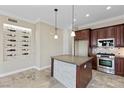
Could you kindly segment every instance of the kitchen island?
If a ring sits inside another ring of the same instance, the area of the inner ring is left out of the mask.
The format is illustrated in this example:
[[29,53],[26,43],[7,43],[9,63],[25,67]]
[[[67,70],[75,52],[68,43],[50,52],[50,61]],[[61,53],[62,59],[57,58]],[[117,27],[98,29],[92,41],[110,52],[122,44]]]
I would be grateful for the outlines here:
[[75,88],[82,88],[86,87],[89,82],[92,78],[92,57],[79,56],[65,55],[61,55],[57,56],[51,57],[51,76],[58,80],[60,82],[64,85],[66,86],[64,87]]

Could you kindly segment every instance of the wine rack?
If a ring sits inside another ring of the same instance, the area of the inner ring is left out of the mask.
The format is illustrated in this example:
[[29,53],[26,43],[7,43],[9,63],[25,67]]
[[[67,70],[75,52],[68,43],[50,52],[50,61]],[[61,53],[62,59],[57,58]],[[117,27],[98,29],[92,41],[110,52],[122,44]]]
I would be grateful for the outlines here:
[[5,61],[12,59],[14,59],[16,57],[20,58],[18,57],[29,56],[31,53],[31,43],[32,31],[31,29],[18,26],[16,26],[8,24],[4,24],[3,27],[3,38],[4,50],[3,48],[4,54],[4,60],[7,60]]

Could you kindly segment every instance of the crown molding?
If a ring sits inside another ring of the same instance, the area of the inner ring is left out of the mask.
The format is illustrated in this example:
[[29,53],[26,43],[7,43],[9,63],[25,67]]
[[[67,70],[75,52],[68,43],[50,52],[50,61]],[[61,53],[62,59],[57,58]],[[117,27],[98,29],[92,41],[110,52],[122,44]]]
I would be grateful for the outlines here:
[[11,17],[21,20],[34,24],[36,23],[32,20],[26,19],[22,17],[20,17],[16,15],[14,15],[10,13],[5,12],[1,10],[0,11],[0,15],[3,16]]
[[[42,20],[40,18],[34,21],[35,25],[36,24],[40,22],[50,26],[52,27],[56,27],[55,26],[51,24],[46,21]],[[65,30],[62,28],[58,27],[59,30]]]
[[[17,19],[18,20],[22,20],[30,23],[35,24],[39,22],[46,24],[52,27],[53,27],[55,26],[51,24],[44,20],[41,20],[40,18],[36,20],[30,20],[16,15],[9,13],[8,13],[4,11],[0,10],[0,15],[3,16],[12,17]],[[63,28],[59,27],[58,28],[59,30],[63,30]]]
[[[122,15],[120,16],[114,17],[99,21],[98,21],[88,24],[78,26],[79,31],[81,29],[92,28],[92,30],[95,26],[95,25],[104,24],[102,23],[107,23],[119,20],[121,21],[115,22],[116,24],[123,23],[124,23],[124,15]],[[40,19],[40,18],[36,20],[32,20],[26,19],[22,17],[20,17],[16,15],[14,15],[10,13],[5,12],[1,10],[0,11],[0,15],[5,16],[11,17],[21,20],[34,24],[38,23],[39,22],[49,25],[53,27],[55,26],[51,24],[46,21]],[[59,27],[60,30],[68,29],[68,30],[72,29],[70,27],[68,28],[61,28]],[[109,25],[113,25],[115,24],[111,24]],[[99,28],[100,27],[98,27],[98,28]],[[97,28],[97,27],[96,27],[96,28]]]
[[[0,10],[0,15],[3,16],[11,17],[16,18],[16,19],[25,21],[30,23],[35,24],[39,22],[46,24],[50,26],[54,27],[54,25],[52,25],[46,21],[41,20],[40,18],[36,20],[33,21],[33,20],[26,19],[18,16],[16,15],[14,15],[10,13],[5,12]],[[63,30],[63,28],[58,28],[61,30]]]

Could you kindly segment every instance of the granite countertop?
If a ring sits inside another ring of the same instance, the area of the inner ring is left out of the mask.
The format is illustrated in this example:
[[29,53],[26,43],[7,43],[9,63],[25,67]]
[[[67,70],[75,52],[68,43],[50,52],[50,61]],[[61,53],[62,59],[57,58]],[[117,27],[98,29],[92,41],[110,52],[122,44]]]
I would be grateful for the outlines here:
[[69,63],[78,65],[79,66],[85,63],[93,58],[93,57],[82,56],[78,56],[66,55],[61,55],[57,56],[50,57],[53,58],[57,60]]

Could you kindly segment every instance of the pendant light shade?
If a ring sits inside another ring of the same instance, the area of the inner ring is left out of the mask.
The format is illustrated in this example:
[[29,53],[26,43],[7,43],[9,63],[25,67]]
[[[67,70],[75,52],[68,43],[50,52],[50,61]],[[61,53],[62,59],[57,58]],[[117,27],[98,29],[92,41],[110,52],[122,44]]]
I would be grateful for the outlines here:
[[58,35],[56,33],[54,36],[54,39],[58,39]]
[[73,37],[75,36],[75,32],[73,30],[71,33],[72,38]]
[[74,5],[72,5],[72,28],[71,37],[74,37],[75,36],[74,25]]
[[55,13],[55,30],[54,39],[58,39],[57,30],[57,13],[58,9],[54,9]]

